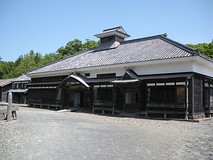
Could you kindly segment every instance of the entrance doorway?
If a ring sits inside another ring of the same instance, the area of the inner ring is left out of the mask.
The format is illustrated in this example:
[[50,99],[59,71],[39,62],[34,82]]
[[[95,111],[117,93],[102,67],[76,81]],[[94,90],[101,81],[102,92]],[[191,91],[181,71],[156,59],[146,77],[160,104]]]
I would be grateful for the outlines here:
[[71,108],[76,108],[82,106],[80,105],[84,105],[81,103],[81,94],[83,93],[79,92],[70,92],[69,95],[68,106]]
[[68,108],[78,108],[85,109],[89,109],[90,104],[90,100],[89,93],[88,91],[71,91],[69,94],[68,100],[68,104],[66,104],[70,107]]

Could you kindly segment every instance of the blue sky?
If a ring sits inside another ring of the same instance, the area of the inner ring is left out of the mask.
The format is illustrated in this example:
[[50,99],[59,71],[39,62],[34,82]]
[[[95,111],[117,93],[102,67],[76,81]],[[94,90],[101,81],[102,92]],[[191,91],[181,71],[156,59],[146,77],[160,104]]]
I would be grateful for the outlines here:
[[202,43],[210,43],[213,38],[213,0],[128,0],[109,0],[105,1],[97,0],[43,0],[0,0],[0,57],[5,61],[14,61],[21,55],[29,53],[30,49],[43,54],[54,52],[60,47],[66,45],[67,42],[76,38],[82,41],[86,39],[99,40],[92,36],[105,29],[118,26],[122,26],[131,36],[129,39],[139,38],[158,34],[167,33],[168,37],[183,44],[189,43],[193,44]]

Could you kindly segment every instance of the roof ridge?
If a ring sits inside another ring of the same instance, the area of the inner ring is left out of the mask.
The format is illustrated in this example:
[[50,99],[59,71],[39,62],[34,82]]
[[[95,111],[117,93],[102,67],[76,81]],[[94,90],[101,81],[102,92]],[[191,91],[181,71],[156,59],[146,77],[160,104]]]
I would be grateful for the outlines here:
[[199,52],[195,49],[190,47],[178,42],[171,39],[167,37],[159,35],[161,36],[159,36],[162,40],[166,41],[166,42],[171,44],[188,52],[189,52],[194,56],[199,54]]
[[120,44],[133,43],[135,42],[147,40],[154,39],[158,38],[160,36],[164,36],[165,38],[166,34],[164,34],[166,33],[162,34],[151,36],[144,37],[130,40],[125,41],[121,42],[120,43]]
[[169,38],[168,38],[166,33],[157,35],[151,36],[149,36],[141,38],[129,40],[121,42],[121,44],[133,43],[135,42],[149,40],[159,38],[173,45],[186,51],[191,53],[193,55],[197,55],[200,53],[195,49],[180,43]]
[[203,58],[212,62],[213,62],[213,58],[211,58],[199,52],[198,51],[198,55]]
[[175,45],[175,46],[185,50],[186,51],[190,52],[193,56],[198,56],[210,61],[213,62],[213,59],[199,52],[198,50],[188,46],[180,43],[171,39],[170,38],[161,36],[162,39],[167,42],[173,44],[171,45]]
[[102,31],[107,31],[117,29],[123,29],[123,27],[122,26],[118,26],[116,27],[105,29]]

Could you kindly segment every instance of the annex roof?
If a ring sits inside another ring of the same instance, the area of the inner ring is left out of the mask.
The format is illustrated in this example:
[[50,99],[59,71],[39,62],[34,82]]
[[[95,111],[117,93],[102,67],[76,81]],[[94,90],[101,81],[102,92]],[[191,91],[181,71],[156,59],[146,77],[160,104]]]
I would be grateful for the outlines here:
[[11,81],[14,81],[12,82],[23,81],[30,81],[31,79],[31,78],[23,74],[24,75],[22,75],[18,77]]
[[108,29],[103,30],[101,33],[94,35],[98,38],[101,38],[111,36],[116,35],[120,37],[125,38],[130,37],[130,35],[128,35],[126,31],[122,28],[124,27],[118,26],[120,27],[116,27]]
[[28,89],[11,89],[8,91],[6,92],[17,93],[27,93],[28,91]]
[[13,78],[11,79],[0,79],[0,87],[3,87],[11,83],[13,79],[14,81],[14,78]]
[[91,87],[85,82],[85,80],[80,77],[76,75],[71,75],[66,78],[60,83],[58,87],[60,87],[64,85],[65,84],[71,80],[69,79],[73,79],[79,82],[87,88]]
[[119,46],[115,48],[99,50],[95,48],[70,56],[66,58],[47,65],[33,70],[28,72],[27,75],[39,74],[41,73],[56,72],[86,68],[114,65],[132,63],[152,61],[177,58],[184,57],[198,56],[200,55],[196,50],[186,46],[167,38],[165,34],[161,34],[163,35],[159,35],[132,40],[121,42]]

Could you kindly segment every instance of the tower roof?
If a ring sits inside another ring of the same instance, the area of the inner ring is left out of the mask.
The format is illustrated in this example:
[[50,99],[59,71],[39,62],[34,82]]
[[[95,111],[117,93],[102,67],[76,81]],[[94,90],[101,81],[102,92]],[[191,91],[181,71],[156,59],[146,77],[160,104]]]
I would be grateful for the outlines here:
[[102,38],[116,35],[117,36],[124,38],[126,38],[130,37],[130,34],[129,36],[125,30],[124,30],[122,26],[118,26],[120,27],[116,27],[103,30],[101,33],[94,35],[98,38]]

